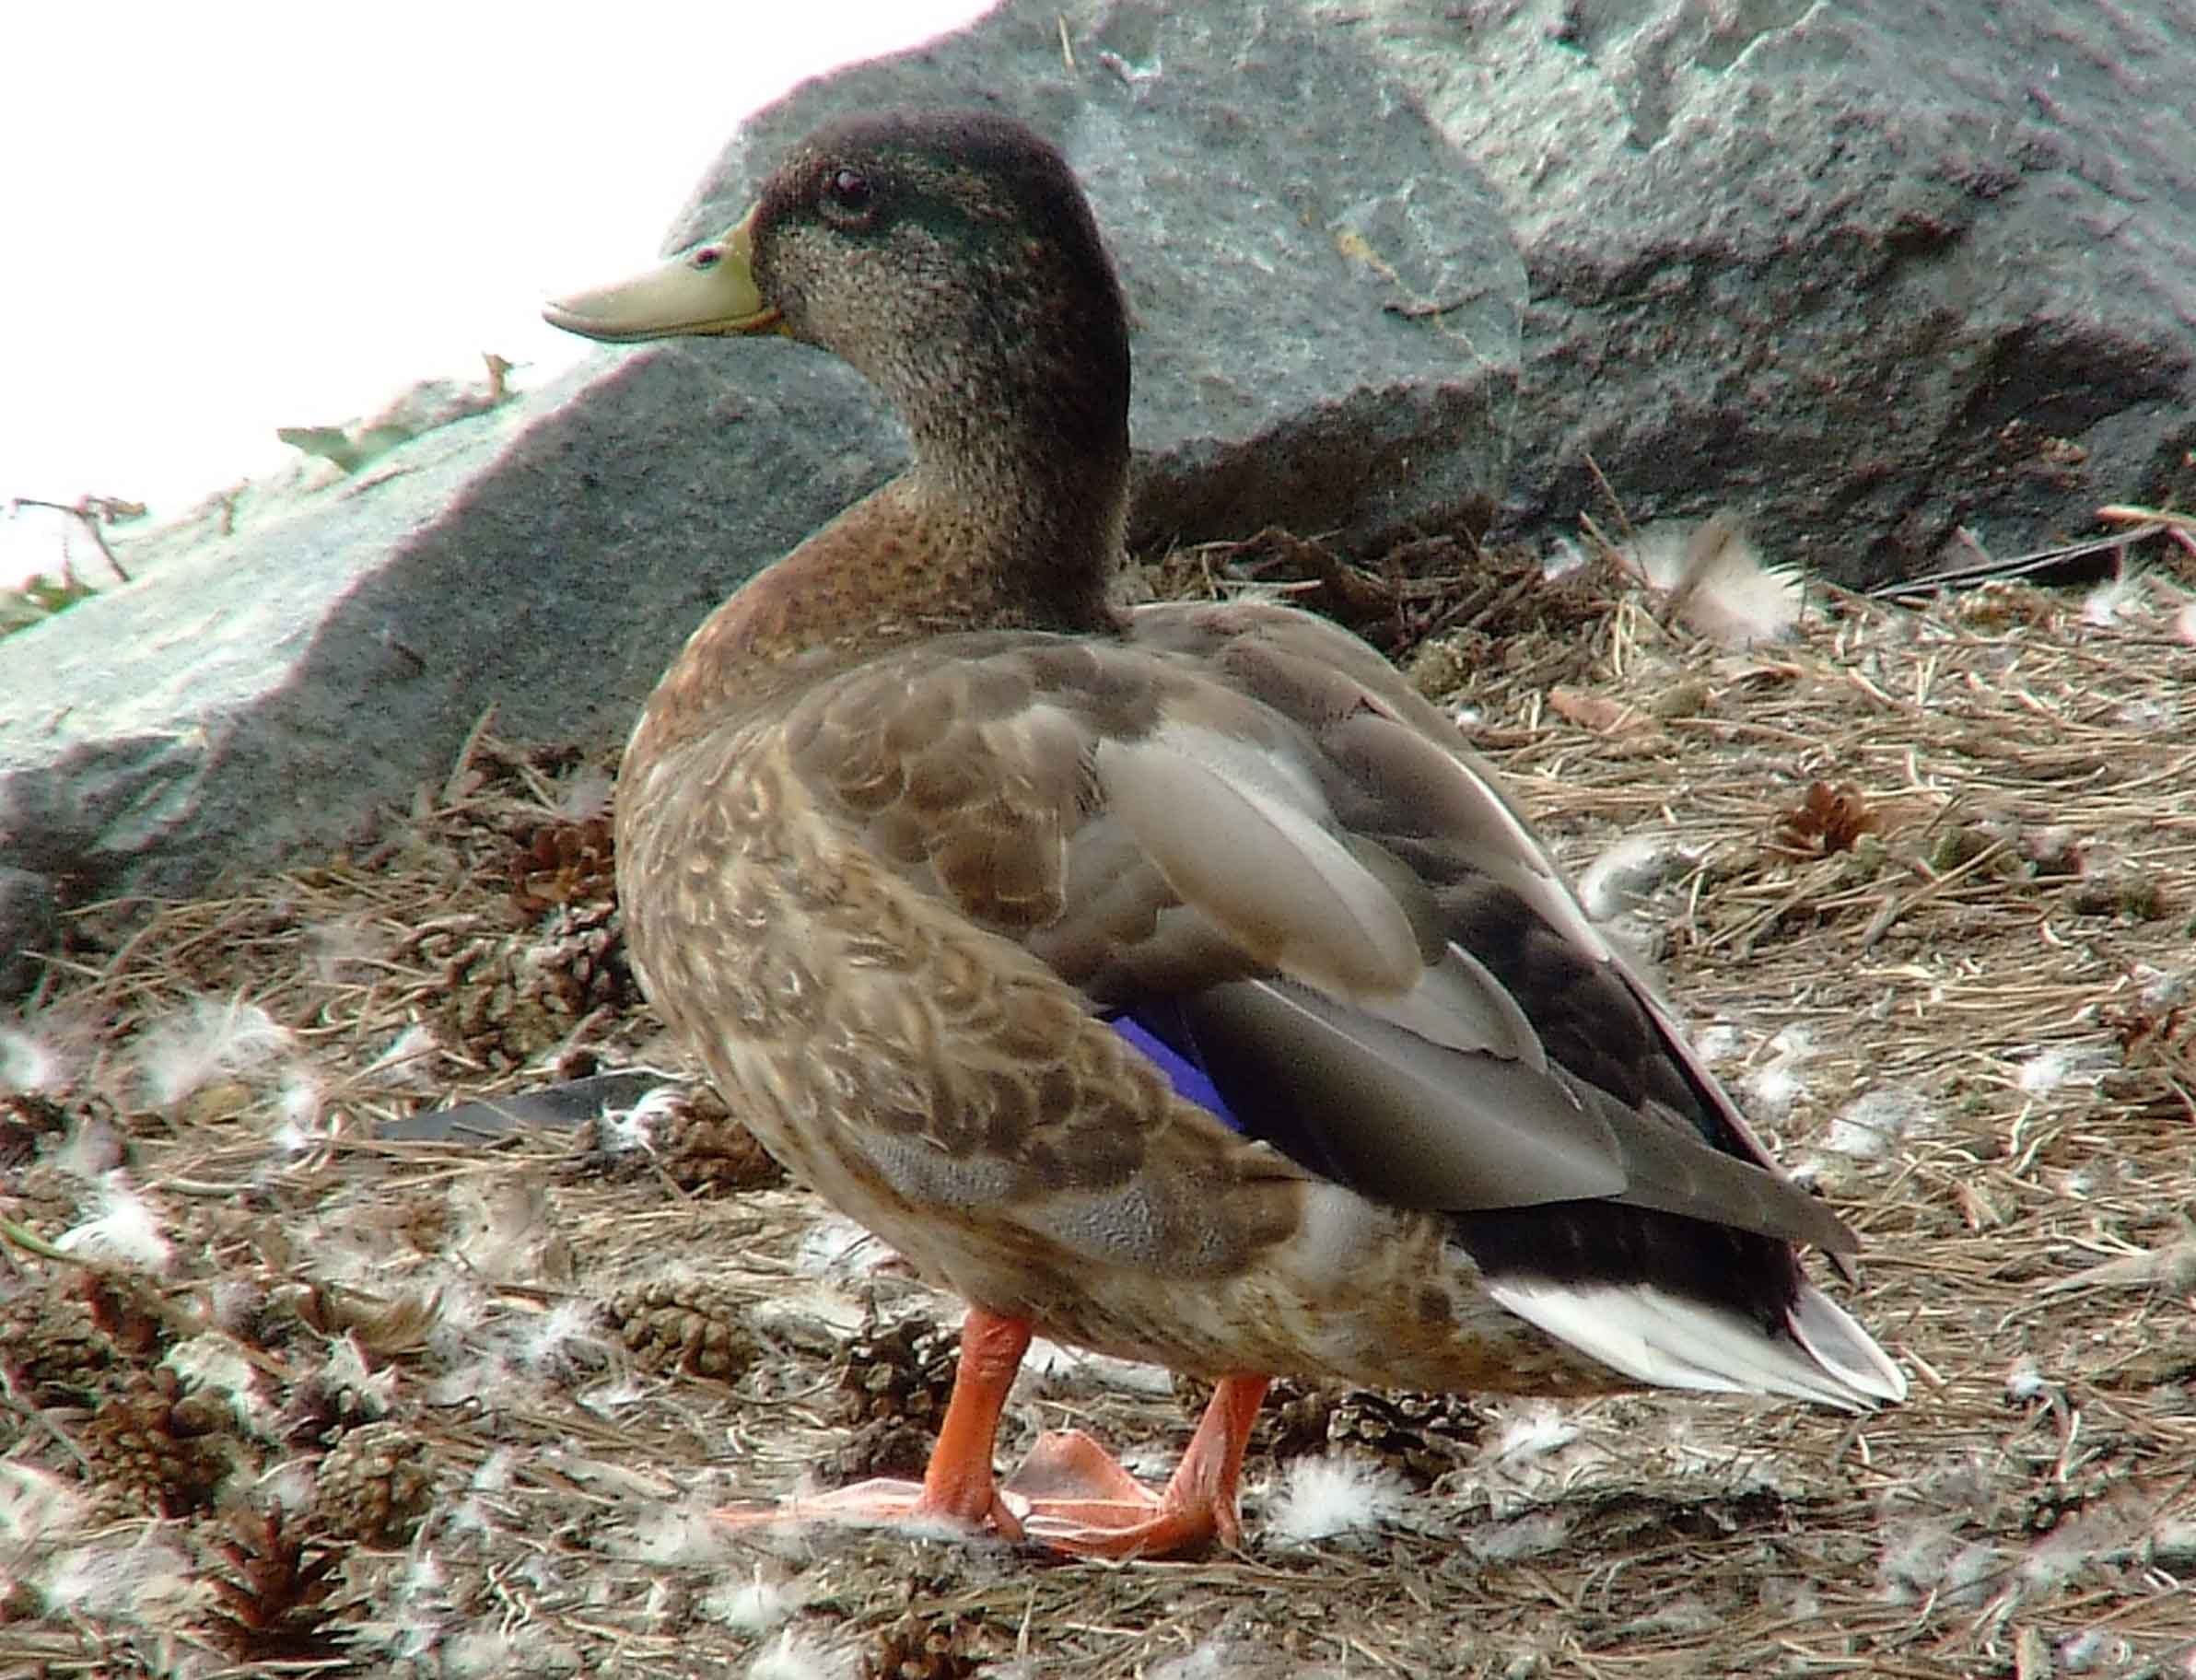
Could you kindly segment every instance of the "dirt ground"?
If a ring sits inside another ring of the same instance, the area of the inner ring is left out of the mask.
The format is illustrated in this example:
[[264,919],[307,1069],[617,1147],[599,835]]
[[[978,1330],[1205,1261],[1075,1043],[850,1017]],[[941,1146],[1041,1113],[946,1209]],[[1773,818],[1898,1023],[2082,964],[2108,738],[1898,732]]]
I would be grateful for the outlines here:
[[[1579,1403],[1279,1391],[1249,1463],[1244,1552],[1113,1569],[898,1533],[728,1532],[712,1506],[918,1461],[945,1386],[957,1310],[777,1172],[707,1095],[687,1092],[621,961],[609,876],[607,765],[478,736],[375,848],[195,904],[93,907],[32,1010],[0,1036],[0,1674],[1061,1676],[2019,1675],[2196,1674],[2196,672],[2186,554],[2161,542],[2146,578],[2097,595],[1999,585],[1914,609],[1818,595],[1790,640],[1734,653],[1671,625],[1673,604],[1594,561],[1564,578],[1437,540],[1359,571],[1310,544],[1277,538],[1154,566],[1162,589],[1256,577],[1349,619],[1400,655],[1503,768],[1603,910],[1654,952],[1681,1010],[1785,1161],[1823,1187],[1867,1240],[1853,1307],[1913,1378],[1904,1406],[1859,1419],[1788,1405],[1655,1394]],[[1151,1370],[1052,1353],[1024,1373],[1000,1449],[1010,1463],[1040,1429],[1080,1425],[1157,1473],[1186,1438],[1197,1398]],[[671,1069],[673,1092],[575,1126],[521,1122],[454,1131],[411,1118],[450,1102],[639,1067]]]

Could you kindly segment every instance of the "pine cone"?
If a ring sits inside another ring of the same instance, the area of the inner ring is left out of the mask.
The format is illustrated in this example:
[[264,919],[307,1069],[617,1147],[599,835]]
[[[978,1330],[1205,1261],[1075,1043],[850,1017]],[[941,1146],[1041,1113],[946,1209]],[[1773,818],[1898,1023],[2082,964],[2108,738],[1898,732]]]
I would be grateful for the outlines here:
[[935,1443],[932,1434],[905,1420],[879,1419],[863,1425],[843,1439],[817,1465],[818,1479],[827,1486],[837,1487],[877,1477],[919,1480],[923,1476]]
[[426,1443],[401,1424],[385,1421],[363,1425],[345,1433],[322,1459],[317,1476],[312,1517],[332,1537],[391,1548],[408,1544],[433,1503],[433,1477],[426,1458]]
[[1337,1399],[1327,1421],[1327,1441],[1332,1446],[1362,1453],[1395,1470],[1415,1488],[1424,1488],[1470,1456],[1480,1432],[1480,1421],[1456,1395],[1355,1391]]
[[651,1093],[633,1117],[600,1115],[579,1137],[586,1170],[619,1182],[664,1175],[687,1192],[708,1194],[773,1187],[784,1182],[785,1172],[747,1127],[733,1118],[716,1091],[705,1086],[665,1086]]
[[622,1011],[638,998],[609,903],[582,902],[557,905],[543,917],[530,942],[510,939],[478,939],[446,961],[449,998],[443,1033],[489,1067],[501,1070],[522,1067],[564,1042],[583,1016],[601,1006]]
[[623,1009],[637,1000],[637,987],[623,950],[614,904],[605,902],[566,904],[543,920],[541,941],[524,954],[524,966],[546,977],[546,986],[576,1017],[602,1005]]
[[[1280,1462],[1337,1449],[1357,1452],[1396,1471],[1415,1487],[1426,1487],[1471,1455],[1482,1427],[1465,1401],[1454,1395],[1321,1388],[1284,1379],[1274,1382],[1253,1435],[1251,1446]],[[1174,1391],[1194,1414],[1209,1399],[1211,1384],[1176,1374]]]
[[624,1290],[611,1300],[607,1312],[621,1339],[645,1370],[657,1372],[671,1371],[729,1382],[735,1381],[753,1360],[757,1350],[742,1312],[724,1291],[707,1284],[667,1278]]
[[979,1648],[986,1643],[984,1624],[977,1618],[927,1617],[912,1612],[882,1632],[875,1649],[864,1656],[863,1680],[971,1680],[985,1665]]
[[335,1657],[342,1652],[322,1608],[333,1587],[331,1578],[341,1555],[331,1546],[305,1540],[277,1510],[234,1509],[226,1514],[212,1547],[216,1566],[209,1573],[216,1604],[209,1618],[211,1632],[234,1656],[245,1662],[299,1661]]
[[98,1478],[145,1508],[169,1517],[179,1517],[205,1504],[230,1464],[219,1408],[206,1397],[181,1395],[181,1383],[171,1370],[133,1374],[124,1389],[100,1403],[85,1429],[85,1449]]
[[875,1420],[909,1422],[932,1430],[942,1417],[955,1381],[958,1359],[958,1334],[924,1318],[911,1316],[856,1336],[847,1344],[837,1384],[849,1419],[858,1423]]
[[669,1110],[657,1132],[656,1159],[675,1184],[691,1192],[734,1192],[772,1187],[784,1182],[785,1172],[745,1126],[734,1119],[714,1091],[697,1086]]
[[519,848],[512,866],[514,904],[521,913],[532,916],[546,909],[595,900],[608,901],[613,894],[613,820],[605,813],[575,822],[552,820],[533,831]]
[[32,1287],[0,1301],[0,1366],[40,1404],[53,1404],[67,1395],[88,1397],[120,1359],[117,1348],[95,1321],[88,1303],[79,1295],[47,1287]]
[[1278,1462],[1325,1452],[1338,1394],[1336,1391],[1285,1380],[1274,1383],[1260,1418],[1260,1443]]

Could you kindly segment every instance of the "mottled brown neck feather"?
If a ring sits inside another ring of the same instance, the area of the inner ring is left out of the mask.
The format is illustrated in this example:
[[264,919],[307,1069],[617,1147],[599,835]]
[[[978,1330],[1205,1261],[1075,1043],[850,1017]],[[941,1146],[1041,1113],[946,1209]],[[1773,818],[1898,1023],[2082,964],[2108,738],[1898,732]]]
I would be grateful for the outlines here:
[[967,630],[1022,628],[1082,635],[1115,633],[1121,622],[1107,598],[1119,558],[1123,494],[1116,487],[1109,506],[1090,512],[1090,498],[1024,482],[1017,494],[987,496],[981,511],[919,466],[849,508],[726,601],[697,629],[654,692],[625,757],[627,776],[729,718],[749,715],[779,693],[903,643]]

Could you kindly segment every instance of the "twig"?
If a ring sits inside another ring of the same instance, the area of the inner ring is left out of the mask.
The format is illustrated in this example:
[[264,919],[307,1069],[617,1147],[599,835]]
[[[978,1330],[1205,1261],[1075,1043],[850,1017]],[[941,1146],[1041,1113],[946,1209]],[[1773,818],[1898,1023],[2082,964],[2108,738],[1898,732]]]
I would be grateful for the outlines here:
[[2097,508],[2097,517],[2101,520],[2111,523],[2138,524],[2155,522],[2186,531],[2196,531],[2196,514],[2123,504],[2108,504]]
[[1434,318],[1466,308],[1479,293],[1461,295],[1449,300],[1431,299],[1408,301],[1386,300],[1382,305],[1383,312],[1407,320],[1418,320]]
[[442,804],[455,807],[468,793],[463,782],[473,757],[495,718],[496,706],[492,701],[471,728],[461,743],[442,790]]
[[[2131,524],[2162,529],[2168,539],[2192,557],[2196,557],[2196,515],[2170,510],[2112,503],[2097,509],[2097,518],[2108,522]],[[2128,534],[2131,542],[2149,533],[2143,530]]]
[[1584,462],[1596,485],[1609,504],[1617,520],[1619,531],[1627,541],[1635,540],[1637,533],[1621,501],[1592,454],[1584,455]]
[[26,507],[38,508],[59,512],[77,519],[90,534],[102,554],[120,580],[125,583],[132,581],[131,576],[123,566],[105,539],[101,527],[101,517],[113,518],[117,510],[126,507],[142,511],[140,505],[123,503],[116,499],[86,496],[74,504],[64,504],[33,497],[14,497],[10,504],[11,511]]
[[58,1247],[11,1219],[0,1219],[0,1241],[42,1259],[69,1265],[98,1273],[105,1269],[87,1257]]
[[1860,939],[1860,949],[1871,950],[1897,922],[1910,911],[1937,896],[1954,883],[1979,871],[1984,864],[1992,862],[2012,849],[2012,842],[1999,838],[1962,864],[1906,896],[1888,902],[1873,918]]
[[0,1364],[0,1398],[4,1398],[9,1408],[31,1426],[43,1431],[75,1460],[78,1467],[89,1477],[94,1468],[88,1454],[30,1396],[23,1394],[4,1364]]

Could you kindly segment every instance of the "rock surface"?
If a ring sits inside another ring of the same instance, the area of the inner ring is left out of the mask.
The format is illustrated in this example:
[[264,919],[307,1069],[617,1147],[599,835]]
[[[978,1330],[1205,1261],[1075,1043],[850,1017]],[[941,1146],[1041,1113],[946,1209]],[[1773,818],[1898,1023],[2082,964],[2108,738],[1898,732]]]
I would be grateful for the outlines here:
[[0,867],[0,1000],[29,992],[36,983],[41,970],[35,954],[52,949],[62,936],[61,910],[55,882],[47,876],[25,869]]
[[[702,183],[670,243],[721,227],[784,143],[828,116],[889,102],[995,99],[1057,137],[1092,189],[1136,314],[1139,542],[1232,536],[1279,522],[1367,546],[1412,525],[1495,511],[1501,530],[1537,539],[1608,511],[1597,468],[1634,521],[1735,508],[1772,556],[1859,585],[1925,566],[1962,526],[2002,553],[2081,531],[2100,500],[2196,498],[2196,6],[1793,0],[1244,0],[1207,7],[1014,2],[961,36],[802,87],[754,119]],[[827,358],[785,345],[682,344],[606,354],[558,385],[412,440],[318,495],[247,493],[240,535],[170,537],[151,576],[0,643],[0,862],[18,906],[202,887],[226,873],[340,842],[441,774],[487,706],[508,734],[613,742],[681,637],[718,598],[901,463],[904,445],[862,383]],[[0,940],[46,938],[42,907],[0,926]]]
[[1963,524],[2003,554],[2083,531],[2104,501],[2188,502],[2196,495],[2196,6],[1916,0],[1322,0],[1322,16],[1351,18],[1499,191],[1533,279],[1521,424],[1503,526],[1532,534],[1606,505],[1585,462],[1592,457],[1634,519],[1736,508],[1772,555],[1859,586],[1924,570]]
[[[749,548],[780,552],[877,478],[899,449],[894,432],[849,402],[852,376],[820,358],[777,358],[737,379],[722,361],[655,350],[590,365],[531,400],[435,431],[239,535],[175,554],[141,579],[0,642],[0,863],[56,878],[74,902],[117,891],[183,894],[232,869],[358,837],[377,811],[446,774],[464,736],[492,706],[498,729],[518,740],[619,740],[679,640],[756,562]],[[742,511],[742,545],[726,543],[716,485],[661,458],[655,441],[674,428],[726,438],[737,457],[753,433],[768,432],[773,449],[745,462],[745,482],[763,488]]]

